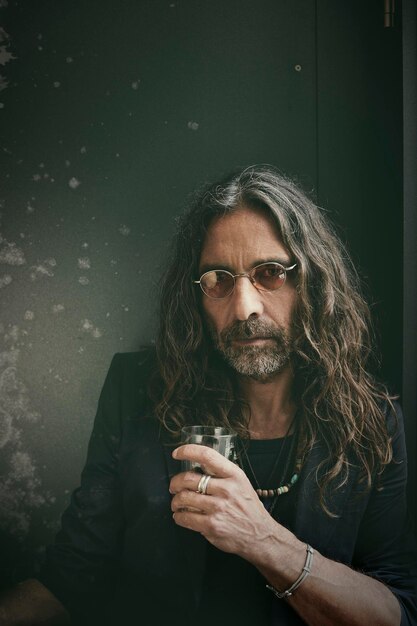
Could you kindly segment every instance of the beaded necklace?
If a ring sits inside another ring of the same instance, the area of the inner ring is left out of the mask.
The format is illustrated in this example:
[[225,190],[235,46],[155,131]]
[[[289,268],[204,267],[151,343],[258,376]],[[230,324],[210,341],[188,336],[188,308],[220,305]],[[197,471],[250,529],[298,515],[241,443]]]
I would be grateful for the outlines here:
[[[241,449],[242,453],[241,457],[244,462],[240,465],[245,472],[245,464],[252,475],[258,497],[262,500],[273,498],[268,509],[271,514],[276,504],[277,498],[282,495],[289,492],[297,482],[299,478],[303,464],[304,457],[300,453],[300,439],[297,427],[296,428],[287,457],[284,470],[280,482],[279,486],[274,489],[263,489],[261,488],[249,458],[245,445],[241,445]],[[289,433],[293,423],[292,421],[286,433],[280,450],[275,461],[267,482],[269,483],[273,476],[278,466],[287,442]],[[288,473],[289,465],[293,456],[294,450],[297,443],[297,449],[294,469],[288,482],[284,482]]]

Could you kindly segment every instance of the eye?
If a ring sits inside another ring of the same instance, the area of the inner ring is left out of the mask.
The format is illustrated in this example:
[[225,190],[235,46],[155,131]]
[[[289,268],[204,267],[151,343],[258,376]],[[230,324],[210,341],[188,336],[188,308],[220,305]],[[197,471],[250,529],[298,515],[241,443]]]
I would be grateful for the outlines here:
[[256,268],[255,274],[257,278],[282,278],[285,273],[283,268],[279,265],[270,263],[271,264],[265,264]]
[[285,283],[285,269],[277,263],[266,263],[255,268],[254,277],[255,282],[258,288],[268,290],[275,290],[280,288]]

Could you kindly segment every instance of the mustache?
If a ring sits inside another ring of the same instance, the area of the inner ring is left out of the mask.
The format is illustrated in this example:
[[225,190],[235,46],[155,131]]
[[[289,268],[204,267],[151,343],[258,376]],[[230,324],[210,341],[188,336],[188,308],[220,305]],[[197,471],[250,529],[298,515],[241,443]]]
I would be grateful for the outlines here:
[[237,320],[230,326],[224,329],[219,335],[224,343],[229,343],[234,340],[255,338],[280,338],[284,335],[282,329],[264,321],[257,319],[250,319],[242,321]]

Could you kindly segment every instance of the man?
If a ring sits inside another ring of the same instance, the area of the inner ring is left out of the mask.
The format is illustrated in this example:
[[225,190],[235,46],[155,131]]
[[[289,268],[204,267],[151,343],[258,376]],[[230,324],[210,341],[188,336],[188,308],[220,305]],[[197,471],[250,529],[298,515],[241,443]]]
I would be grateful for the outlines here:
[[[338,625],[416,625],[416,552],[406,521],[406,460],[401,411],[366,369],[371,347],[367,306],[359,293],[358,280],[343,248],[320,212],[295,185],[268,167],[250,167],[201,192],[179,225],[171,263],[162,286],[160,328],[156,350],[115,356],[104,385],[80,488],[74,493],[55,545],[51,547],[39,581],[26,581],[4,601],[4,623],[44,623],[48,611],[56,624],[71,614],[73,624],[135,624]],[[236,464],[204,446],[178,446],[181,427],[187,424],[221,425],[239,433]],[[192,472],[181,472],[180,461],[186,459],[200,463],[209,479]],[[34,616],[31,622],[17,621],[16,594],[20,593],[20,611]]]

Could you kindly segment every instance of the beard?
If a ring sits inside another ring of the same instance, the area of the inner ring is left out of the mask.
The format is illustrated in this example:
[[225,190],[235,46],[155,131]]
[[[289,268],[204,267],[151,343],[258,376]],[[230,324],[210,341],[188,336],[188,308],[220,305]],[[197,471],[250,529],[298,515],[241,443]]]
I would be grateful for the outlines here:
[[[267,381],[284,370],[290,363],[293,352],[293,341],[291,331],[273,325],[259,319],[249,319],[245,321],[236,321],[218,334],[211,321],[207,319],[208,329],[216,350],[228,364],[232,368],[240,375],[260,381]],[[235,345],[235,340],[253,338],[267,338],[271,341],[264,345]]]

